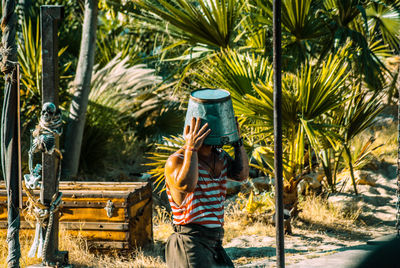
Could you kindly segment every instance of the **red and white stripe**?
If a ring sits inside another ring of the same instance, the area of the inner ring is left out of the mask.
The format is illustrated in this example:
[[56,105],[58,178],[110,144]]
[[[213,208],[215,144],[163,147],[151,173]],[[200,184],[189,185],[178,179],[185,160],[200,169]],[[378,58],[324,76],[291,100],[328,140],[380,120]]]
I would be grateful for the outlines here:
[[206,227],[213,228],[222,227],[224,223],[224,203],[226,195],[227,165],[227,160],[225,159],[224,164],[224,168],[218,178],[212,178],[205,168],[204,168],[199,164],[198,169],[199,173],[198,182],[193,193],[188,193],[180,206],[175,203],[171,197],[169,189],[167,184],[166,190],[173,214],[173,223],[177,225],[182,225],[190,223],[195,223]]

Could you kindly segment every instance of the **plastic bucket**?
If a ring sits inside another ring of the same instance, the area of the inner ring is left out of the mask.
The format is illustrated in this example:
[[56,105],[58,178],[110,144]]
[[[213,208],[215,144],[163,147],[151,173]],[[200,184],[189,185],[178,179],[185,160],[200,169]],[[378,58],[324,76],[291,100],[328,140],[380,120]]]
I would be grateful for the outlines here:
[[192,92],[189,101],[185,121],[185,126],[191,124],[191,120],[193,117],[197,117],[201,118],[201,125],[203,125],[207,122],[212,132],[205,139],[203,144],[220,146],[232,143],[239,140],[238,132],[237,128],[230,94],[228,91],[220,89],[200,89]]

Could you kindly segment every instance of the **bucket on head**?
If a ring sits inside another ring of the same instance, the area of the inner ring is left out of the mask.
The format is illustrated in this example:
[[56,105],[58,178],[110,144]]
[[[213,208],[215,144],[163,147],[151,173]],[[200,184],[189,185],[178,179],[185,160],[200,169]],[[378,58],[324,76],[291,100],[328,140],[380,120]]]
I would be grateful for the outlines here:
[[228,91],[220,89],[200,89],[192,92],[190,96],[185,122],[185,129],[187,125],[191,125],[191,121],[193,117],[197,117],[201,118],[201,126],[208,122],[208,126],[211,130],[211,132],[202,143],[206,145],[214,145],[219,146],[232,143],[238,141],[239,137],[237,128],[230,94]]

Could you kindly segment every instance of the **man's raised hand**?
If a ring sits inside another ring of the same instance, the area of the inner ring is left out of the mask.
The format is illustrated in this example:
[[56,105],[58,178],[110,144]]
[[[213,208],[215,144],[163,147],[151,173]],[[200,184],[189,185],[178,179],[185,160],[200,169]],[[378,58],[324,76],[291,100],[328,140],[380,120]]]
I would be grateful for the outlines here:
[[184,132],[185,144],[185,148],[193,151],[197,151],[202,145],[204,140],[211,131],[211,129],[208,129],[208,123],[204,124],[204,126],[200,128],[201,122],[201,118],[197,118],[197,120],[194,116],[191,121],[191,126],[187,125]]

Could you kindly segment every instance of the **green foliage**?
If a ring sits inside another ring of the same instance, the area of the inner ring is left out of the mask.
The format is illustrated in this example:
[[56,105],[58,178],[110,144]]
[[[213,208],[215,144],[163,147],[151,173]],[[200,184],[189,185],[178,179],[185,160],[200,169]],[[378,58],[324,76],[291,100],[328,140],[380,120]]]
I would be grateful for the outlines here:
[[130,141],[140,143],[140,140],[145,140],[148,146],[160,140],[161,136],[175,134],[182,119],[182,114],[178,109],[178,105],[163,93],[164,88],[157,86],[162,81],[160,77],[154,74],[154,70],[142,64],[130,66],[128,57],[121,58],[121,52],[103,67],[96,66],[92,79],[84,138],[82,143],[81,168],[86,171],[99,169],[104,166],[104,161],[111,159],[115,162],[121,158],[120,151],[124,151],[125,147],[131,145],[118,142],[126,138],[126,133],[137,138]]
[[[186,90],[200,87],[221,88],[231,91],[235,112],[238,117],[249,153],[257,162],[255,166],[267,173],[271,172],[273,160],[273,123],[272,20],[272,2],[268,0],[171,0],[110,1],[102,0],[100,6],[96,56],[97,67],[93,78],[82,152],[82,167],[86,170],[94,170],[102,155],[112,157],[132,146],[125,142],[151,145],[157,143],[164,155],[152,155],[157,179],[163,173],[162,166],[169,153],[179,147],[180,138],[167,138],[180,132],[183,124],[182,97],[170,94],[178,89],[187,97]],[[289,180],[299,175],[306,164],[306,153],[314,152],[324,168],[333,191],[337,169],[343,167],[342,156],[351,153],[344,165],[354,165],[359,158],[352,148],[352,140],[369,126],[382,108],[381,96],[370,92],[394,91],[396,72],[390,73],[383,63],[398,50],[400,26],[399,1],[321,0],[284,0],[282,5],[283,95],[282,99],[285,179]],[[60,94],[62,108],[69,104],[67,89],[79,53],[80,29],[82,18],[82,1],[53,1],[33,1],[25,13],[29,19],[22,20],[19,38],[21,68],[23,73],[21,94],[25,128],[30,128],[40,105],[40,81],[41,63],[37,21],[40,5],[60,3],[65,5],[66,17],[60,26],[61,68]]]
[[[342,154],[348,151],[353,138],[369,127],[382,108],[377,92],[394,87],[390,71],[382,63],[394,53],[389,48],[398,45],[400,16],[397,2],[327,0],[323,1],[306,1],[284,0],[282,7],[282,53],[283,57],[282,98],[284,165],[284,175],[288,182],[303,172],[307,154],[311,155],[313,151],[324,168],[330,185],[334,191],[335,178]],[[188,82],[197,87],[222,88],[230,91],[235,111],[242,126],[242,132],[251,151],[252,158],[257,160],[256,167],[268,173],[272,170],[273,154],[273,84],[271,60],[272,50],[272,2],[264,0],[241,0],[236,13],[237,22],[230,33],[230,38],[225,42],[218,42],[208,23],[214,21],[233,21],[231,14],[220,12],[226,18],[212,21],[204,9],[205,5],[188,0],[163,1],[142,0],[137,6],[144,8],[141,14],[148,21],[157,21],[157,31],[163,30],[176,38],[169,48],[174,48],[183,44],[189,45],[182,57],[174,58],[182,61]],[[209,7],[225,5],[225,10],[230,8],[230,1],[208,1]],[[217,31],[222,28],[215,26],[213,30]]]
[[[300,172],[304,164],[304,154],[307,143],[316,151],[330,143],[330,139],[336,138],[332,125],[325,124],[324,120],[330,112],[342,104],[346,99],[345,94],[350,90],[345,85],[347,65],[339,56],[331,56],[322,66],[309,64],[302,67],[297,75],[285,74],[282,79],[282,103],[284,150],[287,161],[286,172],[285,176],[288,180]],[[257,140],[260,147],[254,151],[254,157],[260,160],[262,154],[264,159],[262,164],[271,163],[271,150],[263,147],[271,148],[273,131],[273,95],[272,66],[263,58],[248,54],[242,55],[234,51],[227,51],[210,60],[210,64],[206,64],[198,72],[195,78],[206,86],[227,89],[232,93],[234,109],[240,115],[239,120],[245,123],[248,128],[242,133],[248,133]]]
[[384,2],[372,1],[372,3],[367,7],[366,11],[366,15],[369,19],[368,24],[369,32],[373,34],[381,34],[382,38],[382,41],[386,44],[390,45],[391,48],[398,51],[398,49],[400,42],[400,38],[398,34],[400,30],[400,10],[399,1],[393,1],[396,3],[394,5],[389,3],[385,4]]
[[[22,133],[26,132],[27,129],[33,128],[37,122],[41,108],[42,80],[42,54],[41,40],[39,36],[39,20],[34,27],[29,19],[29,21],[23,19],[21,27],[22,31],[20,38],[18,38],[18,59],[21,70],[21,102],[22,128]],[[65,62],[61,67],[59,71],[60,77],[60,84],[64,84],[72,78],[66,74],[71,66],[71,62]],[[60,88],[60,103],[62,107],[65,107],[66,94],[66,88]],[[59,49],[58,57],[62,57],[67,48],[66,47]]]
[[360,137],[352,142],[354,144],[350,149],[351,154],[349,159],[348,155],[343,153],[342,155],[344,163],[346,169],[350,169],[349,162],[351,160],[351,164],[355,170],[360,170],[370,163],[374,157],[372,153],[384,144],[376,145],[374,143],[376,138],[371,137],[366,140]]
[[[380,95],[376,93],[371,95],[364,93],[357,94],[357,91],[353,91],[353,97],[344,105],[347,105],[334,112],[334,119],[333,123],[339,126],[339,135],[343,138],[342,142],[338,142],[333,146],[336,152],[337,156],[344,155],[347,160],[346,163],[350,170],[350,174],[352,178],[355,193],[357,193],[356,184],[354,179],[353,164],[355,164],[361,156],[357,155],[353,159],[351,151],[351,143],[353,139],[363,131],[372,125],[373,121],[378,114],[382,111],[383,107],[381,104]],[[337,159],[334,174],[333,185],[336,184],[336,175],[340,159]],[[330,187],[334,189],[334,186]]]
[[[83,20],[83,0],[74,0],[30,0],[25,2],[25,6],[21,6],[21,13],[20,19],[24,19],[31,22],[34,27],[40,21],[40,7],[44,5],[62,5],[64,8],[64,18],[59,23],[58,27],[59,35],[58,34],[59,42],[59,48],[67,48],[63,56],[59,58],[60,66],[64,66],[66,64],[71,62],[72,66],[65,75],[73,75],[76,68],[75,68],[79,55],[81,35],[81,28]],[[60,80],[60,88],[66,89],[69,81]],[[36,29],[33,27],[33,36],[36,36]],[[65,97],[65,95],[61,93],[61,97]]]
[[114,9],[108,9],[104,10],[100,10],[99,20],[97,32],[97,45],[96,58],[95,62],[102,67],[109,62],[119,53],[121,54],[121,58],[128,58],[129,63],[132,65],[140,63],[140,59],[138,55],[142,48],[137,43],[138,39],[130,29],[129,26],[139,23],[138,21],[120,12],[115,12]]
[[238,194],[238,198],[236,201],[238,204],[240,209],[248,214],[254,214],[258,215],[268,213],[272,214],[271,212],[275,210],[275,196],[274,191],[263,192],[258,194],[254,194],[254,193],[252,190],[247,198],[241,193]]
[[174,36],[194,44],[201,44],[216,48],[222,47],[225,48],[229,46],[233,40],[235,28],[237,26],[241,4],[234,0],[208,1],[202,0],[198,1],[176,0],[172,1],[158,0],[145,0],[136,2],[138,5],[156,16],[146,18],[157,25],[162,25],[166,22],[170,23],[169,29],[169,33]]

